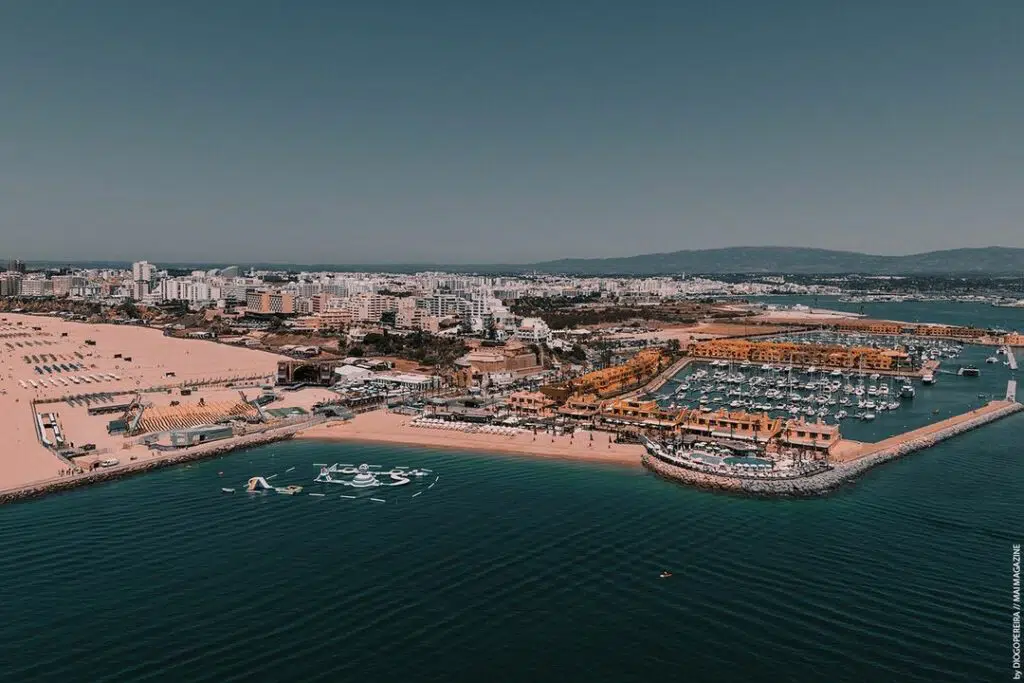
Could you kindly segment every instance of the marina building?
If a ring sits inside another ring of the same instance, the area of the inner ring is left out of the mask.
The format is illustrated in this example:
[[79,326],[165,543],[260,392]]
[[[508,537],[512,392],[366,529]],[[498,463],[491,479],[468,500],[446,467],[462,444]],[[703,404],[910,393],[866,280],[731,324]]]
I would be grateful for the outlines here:
[[784,429],[784,421],[780,418],[772,418],[764,413],[729,412],[723,408],[716,412],[708,413],[694,411],[687,413],[679,424],[679,429],[683,433],[765,443],[777,437]]
[[814,422],[807,422],[801,419],[795,419],[787,421],[779,442],[788,446],[825,452],[831,452],[840,440],[840,433],[838,425],[826,424],[820,421]]
[[921,336],[950,337],[960,339],[974,339],[987,336],[991,333],[985,329],[966,327],[938,325],[933,325],[921,324],[914,327],[914,334]]
[[875,370],[892,370],[911,367],[910,357],[906,351],[898,349],[879,349],[867,347],[849,347],[819,344],[803,344],[787,342],[751,341],[740,339],[717,339],[691,343],[687,349],[688,354],[696,358],[759,363],[776,363],[833,368]]
[[838,323],[833,327],[838,331],[854,333],[886,335],[897,335],[905,333],[909,329],[905,325],[896,322],[872,320],[851,320]]
[[626,363],[588,373],[572,382],[573,393],[581,394],[592,393],[601,398],[609,397],[639,385],[653,377],[660,370],[664,360],[661,349],[645,349],[640,351]]
[[612,424],[620,424],[641,426],[646,428],[671,429],[676,427],[679,419],[685,415],[685,411],[670,411],[662,409],[655,400],[643,401],[627,399],[606,402],[600,411],[602,421]]

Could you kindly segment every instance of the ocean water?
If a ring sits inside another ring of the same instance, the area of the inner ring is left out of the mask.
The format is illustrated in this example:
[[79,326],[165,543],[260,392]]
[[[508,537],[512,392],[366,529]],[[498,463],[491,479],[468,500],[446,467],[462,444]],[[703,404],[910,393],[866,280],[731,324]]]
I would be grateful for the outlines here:
[[837,296],[768,296],[770,297],[751,297],[755,300],[787,306],[798,304],[819,308],[860,313],[872,318],[916,322],[925,322],[1024,331],[1024,308],[997,307],[986,304],[946,301],[867,302],[863,303],[841,302]]
[[[1024,484],[1024,415],[1017,415],[877,469],[825,499],[764,501],[688,489],[639,469],[513,456],[309,441],[282,443],[0,509],[0,681],[483,681],[737,681],[858,683],[960,681],[974,683],[1011,679],[1011,543],[1020,543]],[[906,408],[849,435],[872,440],[942,412],[981,402],[976,392],[1004,392],[1008,369],[983,365],[978,380],[943,376]],[[361,491],[312,483],[320,462],[426,467],[434,473],[409,486]],[[275,476],[272,483],[306,485],[301,496],[241,493],[249,476]],[[942,322],[1023,325],[955,317]],[[942,306],[920,317],[940,321]]]
[[[1010,543],[1021,541],[1019,527],[1024,464],[1018,445],[1024,419],[1014,417],[874,471],[830,498],[812,500],[762,501],[687,489],[638,469],[519,457],[319,442],[284,443],[0,509],[0,680],[9,681],[534,681],[996,681],[1009,674]],[[311,484],[316,463],[336,461],[431,468],[438,480],[343,498],[351,489]],[[307,484],[302,496],[222,494],[221,486],[241,486],[248,476],[276,474],[275,484]]]

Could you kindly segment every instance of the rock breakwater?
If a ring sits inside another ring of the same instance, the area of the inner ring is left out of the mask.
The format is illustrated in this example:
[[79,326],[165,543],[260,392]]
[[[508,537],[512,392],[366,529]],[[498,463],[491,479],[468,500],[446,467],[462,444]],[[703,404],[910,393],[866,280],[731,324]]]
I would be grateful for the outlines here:
[[737,477],[693,470],[673,465],[660,459],[649,449],[642,459],[643,465],[660,476],[704,489],[724,491],[762,497],[806,497],[823,495],[854,479],[871,468],[911,453],[931,447],[940,442],[1023,410],[1023,404],[999,402],[1002,404],[991,404],[981,411],[961,415],[936,425],[931,425],[881,442],[857,459],[833,465],[827,470],[804,477],[782,479]]
[[0,492],[0,504],[8,503],[41,497],[49,494],[136,475],[159,469],[219,456],[235,450],[255,447],[292,438],[298,432],[309,427],[308,423],[284,426],[237,438],[172,452],[144,461],[137,461],[107,469],[97,470],[73,477],[38,482],[21,487]]

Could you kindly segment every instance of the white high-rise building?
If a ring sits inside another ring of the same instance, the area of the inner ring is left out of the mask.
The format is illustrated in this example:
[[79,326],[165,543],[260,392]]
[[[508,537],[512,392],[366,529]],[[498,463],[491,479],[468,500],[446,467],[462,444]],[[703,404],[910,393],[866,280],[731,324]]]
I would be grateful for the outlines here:
[[146,261],[134,262],[132,268],[132,299],[141,300],[149,293],[156,269],[153,265]]

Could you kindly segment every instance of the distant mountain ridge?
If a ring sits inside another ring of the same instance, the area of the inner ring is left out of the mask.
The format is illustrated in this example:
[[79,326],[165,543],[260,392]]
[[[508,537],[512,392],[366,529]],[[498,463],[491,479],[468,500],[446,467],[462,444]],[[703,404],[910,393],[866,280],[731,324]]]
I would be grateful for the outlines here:
[[[1024,249],[1004,247],[961,248],[898,256],[875,255],[856,252],[798,247],[753,246],[679,251],[610,258],[571,258],[524,264],[431,264],[427,263],[329,264],[237,263],[245,268],[251,267],[267,270],[381,272],[405,273],[432,270],[461,273],[512,274],[541,273],[545,274],[612,275],[650,275],[747,273],[824,275],[832,274],[901,275],[1024,275]],[[130,267],[130,263],[113,261],[99,262],[95,261],[59,262],[29,261],[31,267],[58,267],[62,265],[117,268]],[[231,264],[170,262],[157,262],[161,268],[208,269]]]
[[874,255],[856,252],[797,247],[770,247],[736,247],[700,250],[685,250],[628,257],[596,259],[564,259],[534,264],[536,270],[544,272],[570,272],[584,274],[605,274],[626,273],[649,275],[681,272],[692,273],[760,273],[826,274],[855,273],[874,275],[892,274],[907,275],[940,274],[1019,274],[1024,272],[1024,249],[1000,247],[966,248],[936,251],[900,256]]

